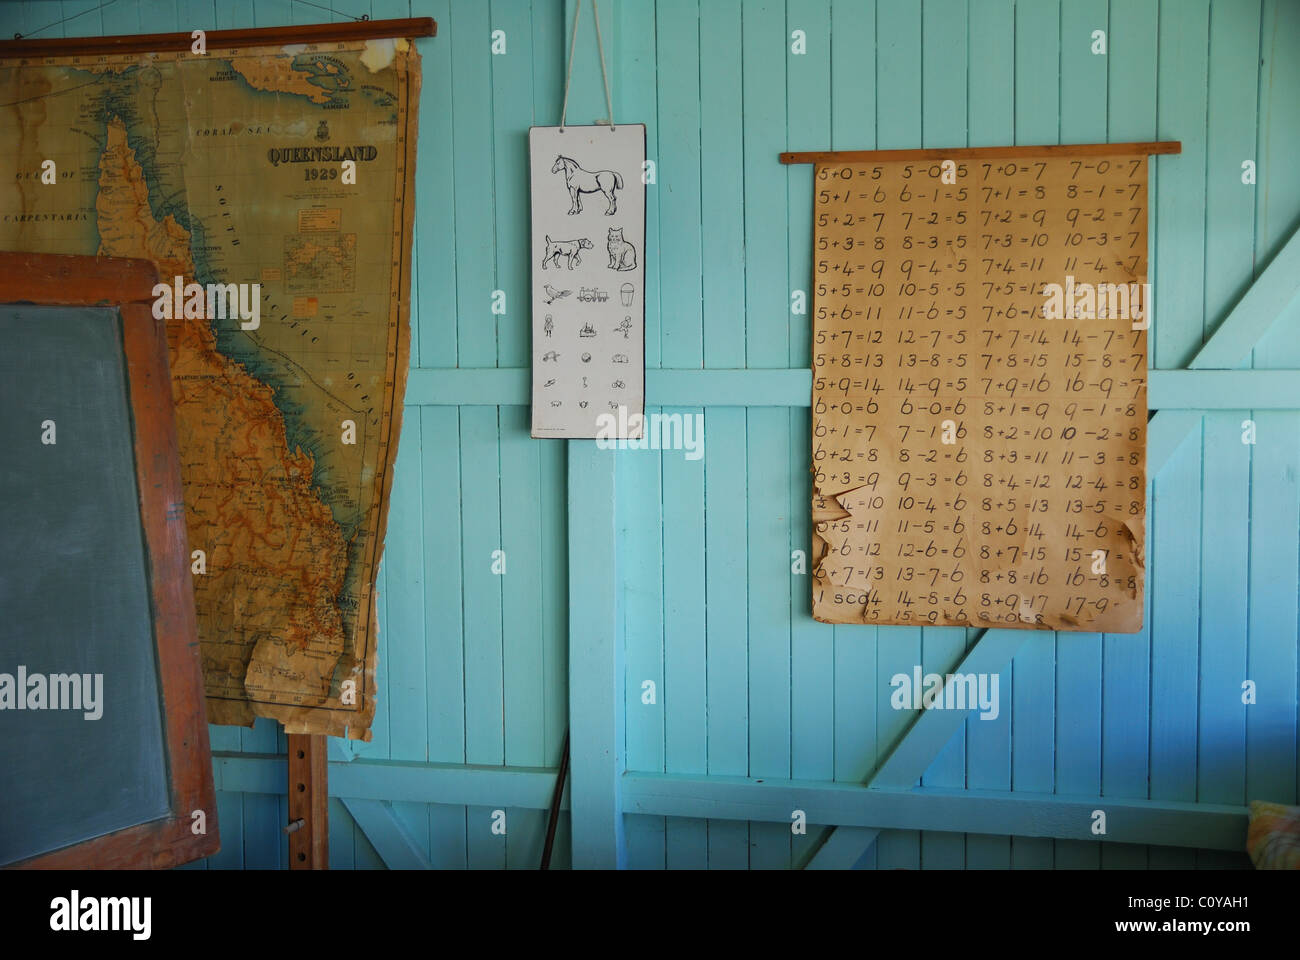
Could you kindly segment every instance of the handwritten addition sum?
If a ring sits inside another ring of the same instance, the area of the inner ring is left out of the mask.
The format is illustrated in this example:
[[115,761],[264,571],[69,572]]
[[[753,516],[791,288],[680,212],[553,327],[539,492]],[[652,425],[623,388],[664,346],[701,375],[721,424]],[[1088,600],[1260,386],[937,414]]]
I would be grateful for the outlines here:
[[1108,156],[823,164],[814,177],[813,413],[813,616],[826,622],[1133,632],[1141,628],[1144,590],[1147,398],[1147,160],[1146,156]]

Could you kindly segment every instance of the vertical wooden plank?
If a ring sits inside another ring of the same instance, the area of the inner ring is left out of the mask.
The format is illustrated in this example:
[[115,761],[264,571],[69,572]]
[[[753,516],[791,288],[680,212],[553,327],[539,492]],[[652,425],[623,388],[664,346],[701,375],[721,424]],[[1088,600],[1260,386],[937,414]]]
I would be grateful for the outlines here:
[[[677,158],[660,145],[659,99],[669,76],[659,72],[658,37],[664,35],[670,61],[683,54],[690,38],[680,37],[656,22],[659,14],[654,3],[616,4],[611,15],[602,8],[601,25],[606,37],[607,57],[611,44],[607,15],[614,21],[617,51],[609,66],[615,122],[644,123],[646,127],[646,158],[658,163],[662,152],[673,166]],[[662,284],[660,280],[661,260],[675,251],[660,247],[660,204],[668,191],[663,186],[646,184],[645,263],[645,361],[648,368],[660,366]],[[674,234],[690,227],[689,220],[672,224]],[[600,116],[605,113],[603,92],[597,95],[600,99]],[[584,20],[592,13],[589,7],[583,13]],[[695,71],[686,64],[681,68]],[[681,242],[690,243],[687,235]]]
[[[745,610],[748,606],[746,509],[745,498],[747,467],[744,409],[714,407],[705,412],[709,452],[705,458],[705,555],[707,591],[707,738],[709,775],[747,775],[748,685]],[[748,826],[743,822],[722,823],[715,821],[708,824],[708,864],[710,868],[745,868],[748,864]]]
[[[1196,798],[1204,803],[1245,804],[1245,719],[1248,707],[1242,702],[1249,601],[1249,524],[1251,520],[1251,446],[1242,443],[1242,413],[1209,411],[1204,420],[1204,459],[1201,468],[1201,556],[1218,558],[1201,566],[1199,710],[1197,720]],[[1242,184],[1242,162],[1255,154],[1260,30],[1260,0],[1233,0],[1210,6],[1208,124],[1205,167],[1205,236],[1214,253],[1205,257],[1205,338],[1249,284],[1255,251],[1255,187]],[[1204,851],[1197,854],[1197,866],[1228,866],[1230,857]]]
[[[875,626],[837,625],[830,627],[833,651],[833,682],[831,702],[833,709],[833,768],[830,779],[862,784],[876,765],[876,715],[881,686],[876,669],[878,630]],[[876,2],[836,1],[832,7],[831,53],[830,142],[833,149],[868,149],[876,147]],[[810,512],[811,482],[802,482],[792,489],[792,515],[801,522],[793,546],[808,555],[811,545]],[[810,457],[811,434],[809,411],[801,410],[791,412],[800,429],[792,428],[792,447],[802,443],[795,464]],[[807,730],[795,719],[795,776],[804,776],[804,757],[817,758],[804,737],[826,736],[814,727]],[[811,617],[810,575],[791,576],[798,617]],[[804,242],[806,253],[797,262],[792,251],[791,276],[813,283],[811,238]],[[794,213],[799,188],[792,182],[790,194],[792,231],[803,230],[806,221],[810,233],[812,217],[810,207],[806,218]],[[814,670],[809,670],[808,695],[824,697]],[[796,664],[793,681],[797,690],[805,689],[802,669]],[[808,857],[797,841],[795,862],[802,865]],[[792,642],[802,644],[804,631],[797,621]],[[866,856],[867,865],[875,866],[875,843]],[[820,840],[821,831],[810,832],[809,848]],[[807,202],[811,205],[812,183],[806,188]],[[812,628],[824,632],[826,626],[816,625]],[[790,142],[798,144],[792,129]]]
[[[654,265],[669,283],[659,283],[659,361],[670,368],[698,368],[703,364],[704,320],[702,250],[703,241],[701,140],[702,78],[712,55],[701,58],[702,11],[698,0],[674,0],[655,5],[657,107],[655,160],[660,161],[657,186],[648,187],[648,201],[655,200],[660,234],[669,224],[673,243],[658,245]],[[676,451],[665,453],[661,461],[663,681],[659,708],[663,719],[663,760],[666,771],[701,774],[707,771],[705,682],[704,477],[703,464]],[[707,863],[705,822],[672,818],[662,823],[663,865],[674,868]],[[664,414],[703,418],[700,408],[664,408]]]
[[[385,0],[373,0],[381,6],[381,10],[376,11],[371,0],[329,0],[328,6],[331,12],[328,18],[331,22],[339,22],[367,17],[378,19],[380,13],[384,16],[407,16],[405,10],[410,8],[408,4],[402,4],[404,9],[400,14],[391,12],[397,0],[387,0],[389,8],[386,12],[382,10]],[[295,12],[295,16],[298,22],[309,23],[320,21],[323,11],[313,17],[310,8],[305,11],[300,10]],[[327,5],[322,3],[322,7]]]
[[418,178],[413,242],[419,254],[411,282],[423,308],[411,317],[412,326],[418,328],[419,354],[412,350],[413,361],[427,367],[453,367],[458,365],[457,322],[459,314],[457,271],[458,242],[453,111],[457,89],[453,84],[453,51],[457,36],[451,20],[451,0],[411,0],[411,16],[432,16],[438,24],[438,37],[418,45],[421,55],[422,93],[419,106]]
[[367,838],[362,830],[356,829],[354,833],[354,844],[353,853],[354,869],[361,870],[383,870],[387,868],[384,862]]
[[525,238],[529,202],[528,129],[533,119],[533,102],[529,94],[533,76],[531,11],[528,0],[491,0],[489,28],[480,41],[490,50],[490,36],[497,31],[504,32],[505,54],[490,54],[493,164],[495,287],[506,294],[506,314],[495,317],[498,330],[497,365],[513,367],[528,366],[530,358],[530,331],[529,248]]
[[[1297,557],[1297,477],[1300,473],[1300,415],[1289,412],[1251,412],[1258,428],[1251,475],[1250,582],[1248,677],[1257,683],[1257,702],[1247,709],[1247,799],[1275,799],[1293,803],[1297,789],[1296,689]],[[1295,116],[1293,92],[1288,106],[1288,93],[1300,85],[1300,54],[1293,40],[1300,28],[1300,9],[1295,4],[1265,0],[1262,11],[1259,137],[1256,244],[1256,275],[1284,240],[1300,206],[1293,159],[1300,147],[1300,120]],[[1300,350],[1294,336],[1300,305],[1293,301],[1253,354],[1253,368],[1294,368],[1300,364]]]
[[562,4],[533,2],[531,11],[532,41],[531,59],[533,73],[532,82],[533,124],[538,125],[550,125],[559,123],[568,39],[565,27],[564,8]]
[[[746,367],[786,367],[790,352],[789,295],[785,285],[788,274],[787,245],[786,172],[773,158],[785,148],[786,108],[785,82],[790,49],[785,27],[784,5],[776,0],[756,0],[745,5],[741,26],[741,60],[744,113],[743,148],[744,201],[745,309]],[[822,58],[827,55],[827,39],[825,35],[811,39]]]
[[[568,488],[568,665],[571,748],[570,826],[573,867],[581,869],[623,867],[627,862],[626,839],[619,784],[626,760],[624,693],[624,640],[620,610],[617,475],[617,455],[588,441],[567,442]],[[568,123],[590,124],[607,115],[592,5],[586,3],[571,67],[573,84],[568,107]],[[620,68],[621,28],[612,3],[593,0],[598,6],[607,67],[615,87]],[[575,13],[575,0],[565,0],[566,38]]]
[[[741,60],[741,13],[739,0],[711,0],[700,6],[700,49],[709,53],[700,59],[700,89],[709,93],[701,102],[701,245],[705,367],[736,368],[745,366],[744,265],[736,254],[744,245],[744,180],[735,174],[734,159],[743,156],[744,114]],[[733,158],[729,162],[713,162],[703,158]]]
[[[1100,795],[1101,785],[1102,642],[1100,633],[1060,632],[1057,636],[1055,763],[1055,786],[1058,793],[1081,795]],[[1107,82],[1107,56],[1093,53],[1093,30],[1108,31],[1108,0],[1062,0],[1061,17],[1060,137],[1063,143],[1103,142],[1106,138]],[[1097,869],[1100,864],[1100,845],[1091,842],[1056,840],[1054,862],[1059,867]]]
[[[503,806],[466,806],[465,811],[465,827],[467,868],[473,870],[502,870],[506,867],[507,837],[513,822],[512,817],[513,811]],[[506,834],[498,832],[503,825]]]
[[[1103,635],[1102,793],[1107,796],[1140,797],[1147,796],[1149,709],[1151,599],[1156,570],[1148,566],[1147,608],[1142,632],[1135,635]],[[1157,0],[1136,0],[1132,3],[1111,4],[1108,40],[1108,139],[1112,141],[1143,141],[1156,139],[1156,73],[1158,6]],[[1103,845],[1102,862],[1104,867],[1146,867],[1145,850],[1137,846]],[[1150,163],[1149,198],[1156,195],[1158,163]],[[1153,215],[1149,220],[1149,234],[1154,245],[1158,226]],[[1148,524],[1160,505],[1150,499],[1148,506]]]
[[330,864],[331,870],[355,869],[354,851],[355,847],[354,822],[340,799],[331,797],[328,801]]
[[[500,409],[502,547],[506,565],[503,578],[503,638],[504,754],[506,764],[540,767],[547,764],[543,625],[537,614],[542,607],[542,516],[544,510],[540,443],[531,439],[527,407],[511,406]],[[518,211],[528,208],[527,166],[527,127],[535,121],[537,91],[525,98],[543,65],[561,71],[556,55],[562,49],[558,18],[541,13],[541,40],[555,43],[555,49],[536,49],[539,37],[529,2],[494,0],[491,10],[492,29],[505,32],[506,53],[492,56],[495,161],[497,286],[506,293],[508,309],[500,324],[498,361],[503,366],[527,365],[530,346],[529,265]],[[546,811],[511,810],[506,842],[506,866],[534,870],[540,860],[546,825]],[[553,89],[555,79],[541,91]]]
[[1249,638],[1247,676],[1256,686],[1256,702],[1247,708],[1247,799],[1295,803],[1297,786],[1297,616],[1297,588],[1300,572],[1297,568],[1297,532],[1300,528],[1300,501],[1297,494],[1297,453],[1300,437],[1296,414],[1290,412],[1254,411],[1259,437],[1253,456],[1251,491]]
[[[106,35],[115,35],[142,32],[140,4],[114,4],[99,11],[102,31]],[[208,4],[208,21],[195,26],[206,29],[221,26],[233,26],[237,21],[232,20],[227,24],[222,24],[219,18],[214,18],[212,5]],[[49,10],[54,8],[47,4],[24,4],[20,6],[29,6]],[[30,28],[37,29],[44,24],[34,24]],[[158,30],[164,28],[151,26],[149,30]],[[83,31],[77,31],[70,35],[80,35]],[[54,35],[48,32],[39,36]],[[6,33],[10,35],[15,31],[10,30]]]
[[421,432],[418,407],[406,410],[395,466],[395,473],[390,500],[390,517],[384,549],[386,631],[380,635],[380,657],[387,660],[388,756],[394,759],[424,761],[428,758],[426,685],[425,578],[423,535]]
[[[705,468],[703,459],[691,460],[679,453],[662,459],[664,680],[661,692],[661,709],[664,719],[664,767],[667,772],[699,775],[708,771],[706,686],[707,668],[705,545]],[[665,825],[665,864],[670,868],[702,867],[707,864],[706,833],[704,821],[672,818]],[[665,412],[704,418],[704,412],[697,408],[668,408]],[[711,455],[706,439],[704,457]]]
[[[1247,708],[1247,799],[1277,799],[1294,803],[1297,787],[1296,689],[1297,566],[1297,486],[1300,419],[1294,412],[1252,412],[1258,431],[1251,474],[1250,593],[1247,677],[1256,683],[1256,703]],[[1257,187],[1256,274],[1282,241],[1300,206],[1291,158],[1300,147],[1300,122],[1287,105],[1287,90],[1294,91],[1300,79],[1300,55],[1291,39],[1300,31],[1300,10],[1293,4],[1265,0],[1262,13],[1259,182]],[[1262,340],[1252,359],[1255,368],[1294,368],[1300,361],[1293,333],[1300,306],[1292,302],[1281,322]]]
[[[277,869],[279,865],[279,853],[281,832],[284,822],[280,815],[278,797],[267,794],[241,794],[243,855],[241,866],[245,869]],[[277,738],[279,723],[265,718],[258,718],[252,729],[240,729],[241,751],[247,753],[278,754]],[[222,818],[223,847],[227,820]]]
[[[542,707],[542,751],[545,764],[558,767],[560,751],[568,728],[567,695],[568,633],[567,604],[567,565],[566,452],[563,443],[542,443],[538,451],[539,482],[544,493],[540,533],[542,562],[541,577]],[[542,125],[558,124],[560,118],[568,36],[565,3],[532,4],[533,124]],[[567,842],[561,847],[558,831],[552,858],[553,866],[569,855]]]
[[210,748],[213,753],[224,752],[240,752],[240,728],[223,725],[208,724]]
[[1222,319],[1252,283],[1255,246],[1255,199],[1258,186],[1242,183],[1243,161],[1256,160],[1259,76],[1261,0],[1216,0],[1210,10],[1206,152],[1206,238],[1212,238],[1212,255],[1205,258],[1205,323],[1203,339],[1208,339]]
[[631,870],[665,870],[665,833],[667,817],[625,814],[625,823],[627,850],[627,868]]
[[[735,160],[744,156],[748,126],[743,120],[745,74],[741,63],[746,34],[739,1],[701,4],[700,48],[710,53],[700,61],[701,90],[716,91],[717,97],[704,97],[701,107],[701,188],[705,366],[741,367],[745,366],[745,302],[748,277],[734,253],[745,244],[744,206],[748,188],[735,173]],[[746,624],[737,615],[747,604],[745,497],[739,493],[746,488],[745,410],[736,408],[711,408],[705,412],[708,452],[705,458],[705,561],[708,604],[706,627],[707,764],[709,773],[746,775],[748,714],[745,692],[748,681]],[[748,824],[711,822],[706,825],[707,856],[702,859],[692,847],[677,854],[679,859],[698,867],[703,859],[710,868],[745,868],[748,864]],[[732,164],[706,162],[705,157],[732,157]],[[685,828],[687,837],[698,838],[698,825]]]
[[472,764],[500,764],[504,763],[502,628],[502,588],[500,571],[501,521],[498,410],[493,407],[460,407],[459,412],[461,427],[461,553],[464,611],[465,761]]
[[[835,774],[836,725],[835,627],[813,621],[807,559],[811,545],[811,476],[808,468],[811,446],[811,426],[808,408],[786,410],[788,445],[782,461],[787,536],[779,558],[773,555],[773,590],[780,584],[786,586],[789,615],[790,775],[796,779],[831,780]],[[787,145],[832,143],[832,106],[836,99],[831,83],[836,51],[845,50],[837,37],[841,27],[859,29],[864,21],[850,15],[844,25],[837,19],[830,0],[795,6],[787,11],[786,36],[803,29],[809,44],[805,55],[787,55]],[[790,324],[789,367],[811,367],[810,294],[812,281],[813,167],[789,165],[786,169],[788,221],[786,303]],[[803,865],[821,834],[816,827],[790,838],[790,865]],[[805,292],[803,311],[795,314],[789,300],[793,289]],[[796,549],[804,558],[803,573],[791,573]],[[860,116],[861,104],[849,108]],[[863,94],[856,90],[851,100],[859,100]]]
[[[540,447],[546,442],[530,439],[529,409],[524,406],[501,407],[501,540],[505,566],[502,584],[504,755],[506,765],[541,767],[548,763],[544,742],[545,692],[543,688],[543,639],[538,613],[542,605],[542,539],[541,518],[544,507],[541,484]],[[539,863],[546,823],[544,810],[516,810],[507,837],[507,863],[512,867],[535,869]]]
[[543,748],[547,766],[558,768],[565,735],[568,729],[568,631],[567,468],[565,446],[559,443],[543,443],[539,452],[541,480],[546,497],[542,518],[542,536],[543,554],[541,622],[543,634],[543,656],[542,679],[544,695],[543,718]]
[[428,804],[430,848],[430,862],[436,870],[465,870],[468,865],[468,846],[466,826],[466,807],[441,804]]
[[580,869],[623,868],[626,858],[620,779],[625,767],[623,692],[623,639],[620,628],[616,480],[616,457],[609,451],[598,449],[593,442],[568,442],[569,542],[576,547],[569,554],[571,787],[570,792],[573,867]]
[[482,158],[494,156],[489,5],[475,0],[453,0],[446,25],[440,22],[437,42],[451,49],[452,138],[456,147],[452,156],[455,204],[455,308],[457,320],[458,365],[464,367],[491,367],[497,364],[497,317],[490,310],[494,279],[494,220],[496,207],[493,189],[494,166]]
[[[640,449],[619,453],[620,526],[626,568],[623,619],[626,641],[626,684],[625,695],[627,758],[628,769],[662,770],[664,761],[664,705],[663,648],[666,629],[663,613],[663,497],[661,491],[662,460],[681,455]],[[689,164],[689,157],[677,161],[675,152],[662,150],[659,139],[659,115],[670,86],[689,81],[685,60],[694,55],[695,41],[682,34],[682,26],[694,27],[693,17],[672,19],[674,10],[657,10],[653,2],[618,6],[619,74],[614,86],[616,122],[645,122],[647,159],[658,162],[662,151],[675,160],[672,167],[657,171],[657,185],[646,185],[645,304],[646,367],[660,366],[661,302],[666,296],[659,281],[662,260],[676,256],[676,247],[663,251],[659,247],[660,206],[684,180],[676,163]],[[662,869],[664,862],[664,817],[630,816],[625,819],[629,867]],[[653,682],[654,703],[643,703],[643,682]],[[664,36],[666,62],[660,75],[658,36]],[[690,249],[690,221],[675,226],[684,227],[682,245]],[[646,406],[647,417],[659,413],[659,408]],[[671,286],[688,288],[689,281]]]
[[[1157,310],[1149,340],[1152,367],[1184,367],[1200,348],[1204,328],[1205,190],[1208,21],[1209,2],[1161,3],[1157,92],[1157,136],[1177,129],[1182,142],[1182,154],[1162,158],[1153,208],[1156,231],[1154,275]],[[1150,744],[1150,794],[1153,799],[1196,800],[1196,737],[1200,562],[1200,534],[1186,519],[1197,514],[1201,499],[1201,445],[1194,440],[1184,444],[1150,484],[1155,513],[1151,520],[1152,594]],[[1151,867],[1183,867],[1195,865],[1194,852],[1160,847],[1150,852]]]
[[[922,145],[926,147],[967,145],[968,114],[967,6],[964,0],[925,0],[922,29],[924,41],[922,64],[923,115]],[[924,671],[945,674],[960,662],[965,652],[967,631],[963,628],[942,628],[922,627],[922,663]],[[965,867],[965,835],[947,832],[927,831],[921,834],[921,865],[928,869],[960,869]],[[955,736],[939,753],[922,779],[923,786],[965,787],[965,736]]]
[[[624,709],[626,713],[627,767],[632,770],[662,771],[664,767],[664,704],[668,698],[663,676],[664,606],[663,530],[661,480],[663,461],[681,456],[677,451],[629,450],[620,454],[607,453],[618,460],[619,515],[618,522],[622,547],[622,620],[626,645]],[[629,817],[626,826],[629,849],[629,864],[639,868],[664,865],[663,817]],[[644,703],[644,695],[653,692],[653,702]],[[647,407],[648,415],[659,408]]]
[[630,870],[664,870],[664,845],[665,817],[633,814],[625,814],[624,820],[627,854],[626,868]]
[[[877,5],[877,144],[882,149],[916,147],[922,141],[922,6],[919,0]],[[877,757],[886,755],[914,717],[913,711],[893,710],[888,693],[889,678],[898,673],[911,674],[913,667],[921,663],[921,629],[891,626],[879,628],[877,663]],[[881,834],[875,845],[877,866],[883,869],[920,867],[920,832],[888,830]]]
[[[836,95],[831,86],[831,66],[835,47],[830,0],[808,0],[791,6],[786,19],[785,149],[802,149],[801,145],[827,146],[831,140],[831,107]],[[788,270],[783,308],[788,317],[789,341],[786,362],[789,367],[810,368],[812,361],[811,327],[806,298],[804,311],[795,314],[791,308],[791,289],[807,290],[812,277],[813,169],[811,165],[785,165],[786,219],[786,258]],[[788,47],[795,30],[802,31],[806,39],[806,53],[793,54]],[[863,95],[855,89],[849,99],[857,100]],[[860,26],[861,22],[850,19],[849,26]]]
[[[1300,472],[1300,414],[1250,411],[1259,431],[1252,464],[1248,678],[1257,683],[1257,702],[1247,708],[1247,799],[1295,798],[1300,787],[1297,781],[1296,597],[1297,559],[1296,479]],[[1300,10],[1294,4],[1265,0],[1262,11],[1260,63],[1257,210],[1255,247],[1256,277],[1293,228],[1300,203],[1292,159],[1300,149],[1300,120],[1295,116],[1293,92],[1300,83],[1300,54],[1293,40],[1300,28]],[[1293,369],[1300,365],[1300,350],[1294,332],[1300,319],[1300,303],[1292,301],[1252,354],[1252,367],[1259,369]]]
[[[973,147],[1013,143],[1015,127],[1014,42],[1014,0],[970,4],[968,42],[968,138]],[[1009,667],[999,676],[999,691],[1004,703],[996,719],[969,720],[966,725],[967,786],[972,789],[1010,790],[1011,786],[1011,712],[1009,705],[1012,675]],[[972,869],[1007,869],[1010,865],[1010,837],[968,834],[966,848],[966,865]]]
[[[788,212],[785,204],[772,201],[785,195],[787,173],[770,159],[786,147],[786,79],[790,61],[816,57],[824,61],[828,53],[828,30],[809,9],[798,13],[812,50],[804,55],[791,54],[789,37],[795,26],[786,22],[784,3],[747,3],[742,18],[742,85],[745,108],[743,171],[745,176],[746,366],[783,367],[789,363]],[[749,694],[748,770],[751,776],[788,777],[790,756],[790,609],[786,555],[789,548],[788,498],[789,454],[789,412],[751,408],[746,412],[748,491],[746,498]],[[754,823],[749,826],[750,865],[756,867],[789,866],[791,832],[787,825]]]
[[244,865],[243,818],[243,795],[226,791],[216,791],[217,814],[221,840],[221,849],[206,860],[211,869],[242,869]]
[[[558,443],[541,443],[537,445],[540,522],[539,619],[541,665],[538,679],[541,697],[541,765],[557,768],[568,724],[567,703],[567,534],[565,445]],[[534,4],[532,10],[533,124],[545,125],[559,122],[567,37],[562,4]],[[567,840],[561,845],[558,830],[552,857],[553,867],[568,856]]]
[[[742,89],[740,0],[708,0],[699,6],[700,146],[700,252],[704,366],[736,369],[745,365],[744,304],[744,263],[734,254],[744,243],[744,178],[735,175],[735,164],[743,155],[744,114]],[[712,743],[714,670],[726,662],[728,669],[744,669],[743,645],[737,654],[733,633],[724,638],[724,611],[716,600],[705,612],[705,583],[709,596],[719,597],[712,576],[725,570],[729,585],[735,587],[732,560],[712,556],[706,545],[713,543],[718,551],[728,550],[725,534],[707,520],[710,489],[719,505],[727,493],[717,483],[743,481],[743,472],[727,472],[724,464],[709,465],[722,455],[711,438],[702,465],[680,469],[689,494],[699,498],[704,525],[681,539],[681,549],[693,567],[707,575],[687,593],[683,613],[695,619],[699,646],[688,648],[690,635],[678,638],[669,633],[668,667],[679,679],[669,681],[677,691],[694,663],[699,669],[679,706],[668,707],[667,758],[671,771],[709,772],[715,752]],[[667,863],[670,868],[701,869],[709,866],[716,828],[702,820],[672,819],[666,827]],[[743,410],[704,410],[707,438],[720,429],[745,431]],[[743,826],[730,828],[747,843]],[[666,585],[665,595],[671,603],[677,593]],[[715,641],[728,655],[715,658]],[[734,617],[738,595],[727,606]],[[666,531],[666,549],[671,550],[671,534]],[[665,571],[675,570],[668,556]],[[731,158],[720,163],[711,158]]]
[[428,759],[435,762],[465,763],[464,662],[462,596],[462,543],[460,437],[460,421],[456,408],[430,406],[411,410],[413,430],[418,423],[421,437],[422,497],[425,525],[421,532],[425,567],[430,573],[425,586],[426,670],[425,674]]
[[[658,88],[657,149],[653,155],[660,159],[657,185],[648,187],[647,204],[657,208],[660,224],[667,225],[672,242],[659,244],[656,230],[656,256],[646,264],[657,268],[662,279],[657,285],[647,276],[647,288],[659,286],[659,345],[663,366],[675,368],[697,368],[702,365],[704,333],[701,288],[701,111],[701,68],[700,5],[698,0],[664,0],[654,7],[648,4],[634,8],[651,13],[656,20],[658,75],[647,79]],[[647,318],[647,366],[650,362],[651,334]]]
[[[789,492],[794,480],[790,458],[789,411],[751,407],[747,412],[749,482],[747,496],[748,565],[749,723],[748,765],[750,777],[789,779],[791,750],[791,605],[788,585],[790,529],[789,516]],[[788,823],[751,823],[750,828],[750,866],[754,868],[789,868],[792,831]]]
[[311,8],[302,8],[292,0],[265,0],[257,6],[255,27],[286,25],[308,22],[307,15]]
[[[1050,793],[1054,787],[1055,632],[1035,632],[1013,661],[1012,674],[1013,788]],[[1015,13],[1015,143],[1059,143],[1060,100],[1059,95],[1060,5],[1052,0],[1031,5],[1018,4]],[[1012,850],[1014,867],[1040,867],[1052,865],[1052,841],[1014,838]]]
[[[1256,198],[1257,209],[1256,250],[1256,276],[1295,229],[1297,212],[1300,208],[1300,179],[1294,175],[1294,158],[1300,146],[1300,123],[1295,116],[1294,92],[1300,82],[1300,60],[1294,39],[1300,27],[1300,9],[1288,0],[1264,0],[1262,11],[1259,95],[1259,126]],[[1288,328],[1278,323],[1262,340],[1254,354],[1252,366],[1294,368],[1300,361],[1300,349],[1295,346],[1296,337],[1278,333]],[[1287,311],[1290,318],[1300,315],[1300,306],[1293,301]]]
[[[428,814],[428,804],[419,802],[393,801],[391,805],[393,816],[422,856],[426,856],[431,846],[430,828]],[[432,861],[425,861],[431,866]]]

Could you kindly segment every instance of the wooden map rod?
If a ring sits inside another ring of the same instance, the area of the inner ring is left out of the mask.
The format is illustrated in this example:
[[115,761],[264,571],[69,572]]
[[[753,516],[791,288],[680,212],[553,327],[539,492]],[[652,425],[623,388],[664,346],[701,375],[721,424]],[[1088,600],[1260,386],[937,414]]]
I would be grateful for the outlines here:
[[[208,49],[220,49],[303,44],[324,44],[346,41],[400,37],[411,38],[436,36],[436,22],[430,17],[350,21],[334,23],[295,25],[279,27],[206,31],[205,41]],[[17,40],[0,42],[0,58],[189,51],[194,41],[192,34],[180,33],[121,35],[114,36]]]
[[1109,156],[1123,154],[1177,154],[1181,152],[1181,141],[1032,145],[936,149],[909,149],[887,150],[783,152],[779,156],[781,164],[880,162],[890,161],[1001,158],[1022,158],[1046,156]]

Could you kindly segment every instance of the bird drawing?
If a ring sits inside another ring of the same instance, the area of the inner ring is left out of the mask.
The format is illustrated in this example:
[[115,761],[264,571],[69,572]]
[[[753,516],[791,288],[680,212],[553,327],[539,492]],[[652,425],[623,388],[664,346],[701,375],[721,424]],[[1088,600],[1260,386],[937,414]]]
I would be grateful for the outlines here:
[[548,284],[544,284],[544,290],[547,296],[547,303],[550,304],[571,294],[572,290],[557,290]]

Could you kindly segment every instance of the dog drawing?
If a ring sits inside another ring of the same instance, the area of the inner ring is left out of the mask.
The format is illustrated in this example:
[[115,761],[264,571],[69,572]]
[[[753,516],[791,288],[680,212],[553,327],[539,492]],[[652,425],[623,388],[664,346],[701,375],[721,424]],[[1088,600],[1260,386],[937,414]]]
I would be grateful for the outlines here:
[[542,268],[546,269],[549,264],[553,264],[558,270],[560,257],[565,257],[569,271],[581,264],[581,251],[594,248],[592,242],[584,238],[573,240],[566,240],[554,241],[546,235],[546,244],[544,257],[542,263]]
[[582,212],[581,196],[585,193],[602,193],[608,201],[607,215],[615,215],[617,208],[615,191],[623,189],[623,179],[619,173],[608,170],[591,172],[584,169],[572,158],[558,156],[552,168],[552,174],[563,172],[571,200],[569,215],[574,215]]

